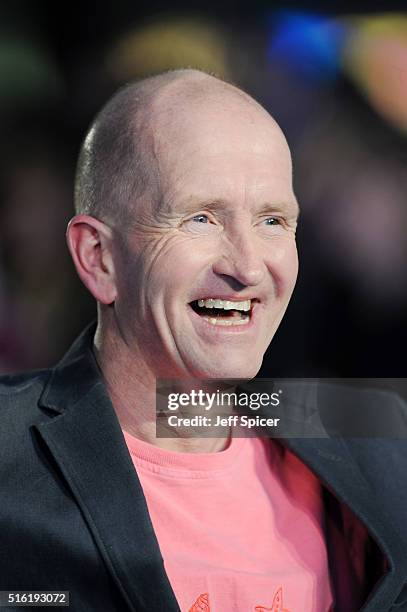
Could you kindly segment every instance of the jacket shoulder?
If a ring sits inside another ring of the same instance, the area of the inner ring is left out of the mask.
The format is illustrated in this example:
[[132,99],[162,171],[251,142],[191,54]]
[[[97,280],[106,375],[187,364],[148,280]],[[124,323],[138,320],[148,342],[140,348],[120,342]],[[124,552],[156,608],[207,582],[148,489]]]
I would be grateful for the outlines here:
[[52,373],[52,369],[44,369],[26,372],[4,375],[0,376],[0,410],[8,405],[22,404],[26,398],[32,401],[39,398]]

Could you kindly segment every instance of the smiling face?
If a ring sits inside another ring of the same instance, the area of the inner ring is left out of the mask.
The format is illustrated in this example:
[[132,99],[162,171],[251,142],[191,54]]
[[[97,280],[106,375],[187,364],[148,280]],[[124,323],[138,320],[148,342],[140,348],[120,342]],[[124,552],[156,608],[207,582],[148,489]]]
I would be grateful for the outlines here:
[[220,92],[185,105],[180,98],[162,101],[156,104],[152,126],[153,151],[157,169],[157,193],[138,201],[134,211],[134,222],[115,243],[114,253],[117,291],[114,307],[116,320],[128,348],[147,363],[157,377],[250,378],[258,372],[265,352],[283,316],[295,284],[298,266],[295,239],[297,206],[292,187],[291,157],[285,139],[277,125],[261,107],[239,95]]

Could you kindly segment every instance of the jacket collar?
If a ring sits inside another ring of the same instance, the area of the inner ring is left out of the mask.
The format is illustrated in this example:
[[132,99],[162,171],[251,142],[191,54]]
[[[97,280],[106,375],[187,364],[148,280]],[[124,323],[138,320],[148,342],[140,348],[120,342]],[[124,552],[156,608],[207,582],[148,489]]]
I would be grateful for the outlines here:
[[[79,505],[105,562],[131,610],[152,609],[165,609],[171,612],[179,612],[179,607],[167,576],[140,482],[135,472],[119,423],[103,382],[102,375],[91,350],[96,326],[92,324],[85,330],[53,371],[40,399],[40,406],[54,411],[55,417],[42,423],[37,429],[51,452]],[[403,587],[407,570],[404,547],[396,531],[380,510],[379,502],[363,478],[356,462],[342,439],[329,437],[315,410],[313,390],[292,401],[290,416],[295,424],[304,423],[304,409],[309,428],[307,437],[298,429],[298,437],[288,437],[281,441],[315,472],[328,489],[348,506],[366,526],[389,561],[390,569],[375,589],[362,611],[368,612],[389,607]]]
[[[92,348],[97,323],[92,322],[75,341],[68,351],[54,369],[48,382],[44,389],[39,401],[39,406],[49,408],[60,415],[67,410],[72,408],[86,396],[99,387],[104,388],[102,374],[94,356]],[[103,389],[97,389],[96,393],[103,393]],[[105,403],[109,401],[105,393]]]

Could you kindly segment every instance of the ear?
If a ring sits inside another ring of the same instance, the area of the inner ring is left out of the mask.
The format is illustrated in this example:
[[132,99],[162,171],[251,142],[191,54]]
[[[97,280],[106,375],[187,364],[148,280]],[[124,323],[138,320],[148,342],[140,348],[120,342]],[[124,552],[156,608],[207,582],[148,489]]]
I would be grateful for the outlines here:
[[83,283],[95,298],[104,305],[112,304],[116,298],[116,289],[114,269],[112,254],[112,230],[104,223],[88,215],[76,215],[68,224],[66,235],[68,246],[78,274]]

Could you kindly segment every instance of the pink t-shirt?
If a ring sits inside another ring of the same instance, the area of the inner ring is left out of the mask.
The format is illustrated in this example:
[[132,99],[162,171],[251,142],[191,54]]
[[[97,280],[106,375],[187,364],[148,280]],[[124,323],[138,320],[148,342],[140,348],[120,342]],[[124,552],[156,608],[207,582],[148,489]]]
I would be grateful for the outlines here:
[[164,561],[164,566],[182,612],[305,612],[326,612],[331,608],[332,598],[323,528],[322,505],[319,480],[295,455],[269,440],[256,438],[234,438],[225,450],[215,453],[182,453],[164,450],[124,433],[125,438],[143,489],[152,522]]

